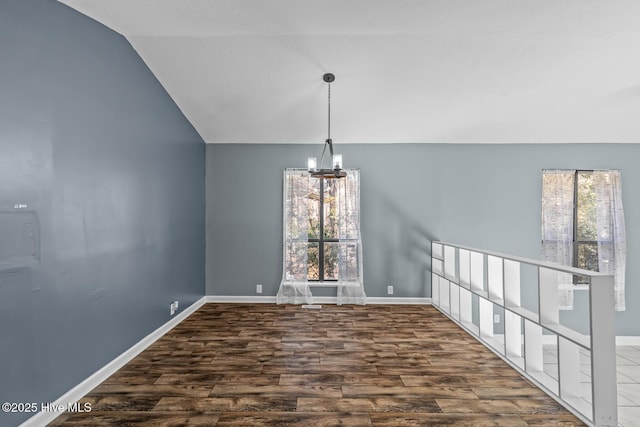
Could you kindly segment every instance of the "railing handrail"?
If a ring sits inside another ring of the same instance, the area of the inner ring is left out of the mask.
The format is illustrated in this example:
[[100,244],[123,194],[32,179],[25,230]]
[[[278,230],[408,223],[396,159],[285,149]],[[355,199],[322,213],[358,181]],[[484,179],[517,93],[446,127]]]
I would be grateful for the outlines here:
[[434,244],[439,244],[443,246],[448,246],[497,257],[526,264],[543,267],[549,269],[572,274],[593,277],[600,277],[613,276],[610,274],[587,270],[574,267],[557,264],[547,261],[534,259],[482,249],[472,247],[443,241],[433,241]]

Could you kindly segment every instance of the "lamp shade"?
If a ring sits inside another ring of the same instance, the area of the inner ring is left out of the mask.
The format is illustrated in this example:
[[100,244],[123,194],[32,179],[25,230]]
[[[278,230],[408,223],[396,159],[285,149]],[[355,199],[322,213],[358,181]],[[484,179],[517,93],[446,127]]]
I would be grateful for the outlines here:
[[308,157],[307,166],[307,168],[309,172],[313,172],[317,170],[317,161],[316,157]]
[[342,169],[342,155],[340,154],[334,154],[333,157],[333,168],[336,169]]

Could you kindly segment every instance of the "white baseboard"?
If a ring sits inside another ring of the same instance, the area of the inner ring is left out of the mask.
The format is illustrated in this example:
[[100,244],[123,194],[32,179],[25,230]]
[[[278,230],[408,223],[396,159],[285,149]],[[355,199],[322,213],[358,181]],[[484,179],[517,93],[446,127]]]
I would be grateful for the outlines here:
[[367,304],[393,304],[404,305],[402,304],[411,305],[432,305],[432,299],[424,297],[367,297]]
[[276,304],[276,296],[229,296],[213,295],[209,295],[204,297],[207,303],[271,303]]
[[[170,320],[155,330],[128,349],[99,370],[70,390],[59,398],[53,403],[52,407],[62,407],[66,408],[79,400],[94,388],[100,384],[173,328],[206,303],[206,298],[202,297]],[[20,427],[38,427],[43,426],[51,422],[62,413],[53,412],[40,412],[30,418],[20,425]]]
[[[210,295],[205,297],[207,303],[276,303],[276,296],[222,296]],[[404,304],[411,305],[426,305],[431,304],[431,298],[413,298],[391,297],[366,297],[367,304],[396,304],[400,305]],[[333,296],[313,296],[313,304],[337,304],[337,297]]]

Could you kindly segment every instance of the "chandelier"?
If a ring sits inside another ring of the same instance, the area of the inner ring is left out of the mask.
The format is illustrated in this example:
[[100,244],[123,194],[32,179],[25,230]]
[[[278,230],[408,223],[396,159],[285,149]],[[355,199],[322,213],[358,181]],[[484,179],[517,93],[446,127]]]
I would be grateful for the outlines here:
[[[323,81],[328,84],[328,135],[323,147],[321,159],[318,165],[316,157],[309,157],[308,159],[307,168],[312,177],[319,178],[342,178],[346,176],[346,172],[342,170],[342,154],[334,154],[331,136],[331,84],[335,79],[335,74],[327,73],[323,75]],[[329,151],[331,158],[331,168],[323,168],[323,163],[327,147],[329,147]]]

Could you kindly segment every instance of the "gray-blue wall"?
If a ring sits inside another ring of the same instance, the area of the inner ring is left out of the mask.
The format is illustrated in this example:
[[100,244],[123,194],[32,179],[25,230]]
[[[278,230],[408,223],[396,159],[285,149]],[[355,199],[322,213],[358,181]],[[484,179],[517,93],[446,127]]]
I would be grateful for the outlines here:
[[[1,0],[0,11],[0,402],[48,402],[57,398],[169,319],[169,302],[179,299],[182,310],[204,295],[204,172],[205,144],[125,39],[94,21],[53,0]],[[30,415],[0,413],[0,426],[16,425]]]
[[[640,145],[570,144],[555,145],[387,144],[344,145],[338,142],[335,150],[344,153],[344,166],[361,168],[361,221],[363,245],[365,290],[368,296],[385,297],[387,285],[395,285],[394,297],[430,297],[430,241],[434,239],[539,259],[541,234],[541,172],[543,168],[622,169],[624,202],[628,243],[627,286],[627,312],[617,314],[617,333],[621,335],[640,335],[640,266],[634,262],[640,237],[640,192],[635,190],[640,183],[640,169],[636,166],[640,153]],[[264,295],[275,295],[282,275],[282,170],[287,167],[305,167],[307,156],[319,156],[322,145],[207,145],[207,295],[255,295],[255,285],[262,282]]]

